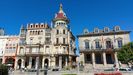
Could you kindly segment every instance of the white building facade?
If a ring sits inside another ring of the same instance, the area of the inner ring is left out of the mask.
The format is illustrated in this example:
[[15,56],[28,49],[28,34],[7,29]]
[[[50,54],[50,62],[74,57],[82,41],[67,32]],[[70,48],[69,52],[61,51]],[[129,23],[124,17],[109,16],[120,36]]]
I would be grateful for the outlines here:
[[39,63],[39,68],[44,68],[45,63],[49,68],[57,67],[62,68],[69,66],[73,66],[73,63],[76,63],[76,53],[75,38],[71,31],[70,32],[69,25],[69,20],[64,12],[62,8],[62,5],[60,5],[60,9],[58,13],[57,13],[55,17],[52,21],[53,25],[51,27],[46,23],[33,23],[27,24],[27,26],[26,28],[22,26],[20,30],[20,34],[19,36],[20,40],[19,41],[19,45],[17,53],[17,61],[16,59],[17,66],[14,68],[18,69],[23,68],[25,67],[29,69],[33,68],[37,69],[38,65],[38,61]]
[[97,28],[95,28],[93,32],[90,32],[86,29],[85,28],[83,34],[77,35],[79,44],[80,55],[79,60],[81,62],[87,67],[85,68],[100,68],[98,69],[103,68],[109,68],[113,67],[113,66],[115,63],[118,68],[118,62],[117,53],[121,47],[125,44],[129,43],[130,41],[130,31],[128,31],[120,30],[120,27],[119,26],[115,26],[114,29],[110,29],[107,27],[106,27],[102,30],[101,30]]
[[3,59],[3,57],[4,53],[7,40],[7,36],[0,36],[0,63],[2,63]]

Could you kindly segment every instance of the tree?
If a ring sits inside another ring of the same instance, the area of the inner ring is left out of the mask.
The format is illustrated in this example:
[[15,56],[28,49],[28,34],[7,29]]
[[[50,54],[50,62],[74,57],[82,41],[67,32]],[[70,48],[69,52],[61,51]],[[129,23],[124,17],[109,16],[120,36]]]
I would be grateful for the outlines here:
[[0,75],[8,75],[8,69],[6,65],[2,64],[0,64]]
[[118,58],[122,63],[126,63],[126,65],[129,61],[133,66],[133,42],[131,42],[127,44],[122,47],[118,53]]

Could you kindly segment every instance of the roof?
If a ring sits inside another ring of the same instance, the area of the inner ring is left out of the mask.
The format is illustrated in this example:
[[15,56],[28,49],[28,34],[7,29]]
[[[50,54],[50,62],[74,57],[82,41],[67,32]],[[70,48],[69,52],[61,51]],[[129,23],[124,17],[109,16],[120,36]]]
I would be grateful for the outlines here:
[[84,34],[77,35],[77,37],[82,37],[95,36],[105,35],[109,35],[122,34],[127,34],[128,32],[128,34],[132,31],[120,31],[114,32],[116,31],[111,31],[109,32],[101,32],[97,33],[93,32]]
[[56,14],[54,19],[52,20],[54,21],[61,20],[69,22],[69,21],[66,15],[63,10],[62,5],[61,3],[60,5],[60,9],[58,13]]

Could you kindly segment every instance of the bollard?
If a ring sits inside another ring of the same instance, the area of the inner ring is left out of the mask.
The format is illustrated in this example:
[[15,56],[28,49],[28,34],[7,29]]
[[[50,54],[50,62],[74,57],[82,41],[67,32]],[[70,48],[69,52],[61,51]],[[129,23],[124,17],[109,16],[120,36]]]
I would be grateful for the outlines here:
[[46,63],[44,66],[44,75],[47,75],[48,67]]
[[47,70],[44,70],[44,75],[47,75]]

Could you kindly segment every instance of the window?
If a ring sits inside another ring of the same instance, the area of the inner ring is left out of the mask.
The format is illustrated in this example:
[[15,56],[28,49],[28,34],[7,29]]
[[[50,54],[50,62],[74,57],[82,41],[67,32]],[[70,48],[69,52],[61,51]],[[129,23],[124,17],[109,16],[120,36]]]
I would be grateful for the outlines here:
[[59,38],[56,38],[56,44],[59,44]]
[[104,32],[109,32],[109,28],[107,27],[105,27],[104,30]]
[[43,27],[43,24],[40,26]]
[[111,41],[106,41],[106,48],[111,48]]
[[31,24],[31,29],[33,27]]
[[85,34],[89,33],[88,29],[84,29],[83,32]]
[[116,31],[119,31],[120,30],[119,27],[116,27]]
[[89,49],[89,42],[87,41],[85,41],[85,49]]
[[65,34],[65,30],[63,30],[63,34]]
[[94,30],[95,33],[98,33],[99,31],[98,27],[97,29],[96,27]]
[[115,29],[113,30],[118,31],[120,30],[120,27],[119,26],[115,26]]
[[65,38],[63,38],[63,44],[65,44]]
[[32,35],[32,31],[30,31],[30,35]]
[[121,48],[123,44],[122,45],[122,40],[118,40],[118,48]]
[[57,34],[59,34],[59,30],[57,30]]
[[85,63],[91,63],[91,54],[86,54],[85,57]]
[[97,41],[95,42],[96,48],[96,49],[100,48],[100,44],[99,41]]
[[33,35],[35,35],[35,31],[33,31]]
[[35,34],[38,35],[38,31],[37,30]]
[[63,47],[64,53],[65,51],[65,49],[67,48]]
[[38,35],[40,35],[40,31],[38,31]]
[[41,30],[40,34],[43,35],[43,30]]

